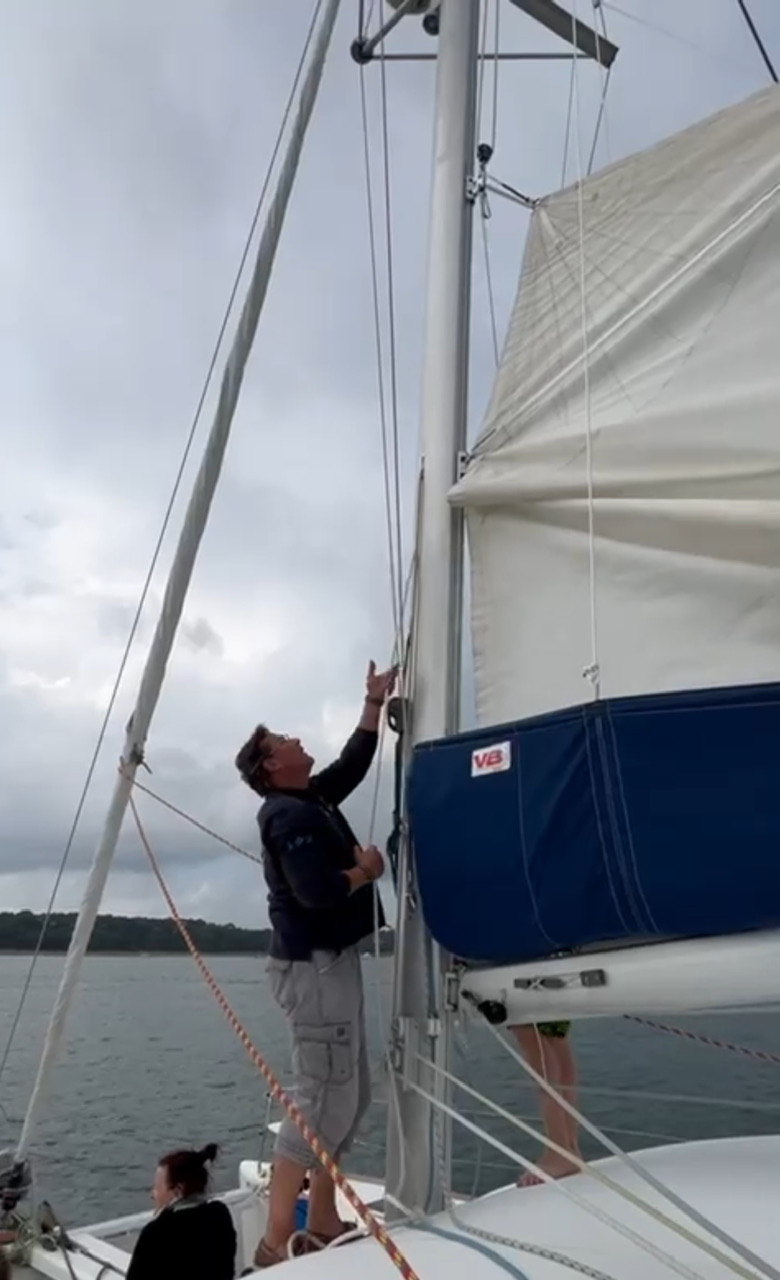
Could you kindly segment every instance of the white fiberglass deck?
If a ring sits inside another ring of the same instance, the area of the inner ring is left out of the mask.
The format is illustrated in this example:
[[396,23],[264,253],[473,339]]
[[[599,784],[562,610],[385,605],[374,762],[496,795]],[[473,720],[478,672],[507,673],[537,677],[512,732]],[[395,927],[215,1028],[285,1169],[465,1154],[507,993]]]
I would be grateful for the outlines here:
[[[570,1199],[566,1192],[576,1193],[594,1210],[607,1213],[627,1229],[640,1234],[703,1280],[726,1280],[736,1272],[700,1250],[588,1175],[577,1175],[560,1184],[523,1189],[509,1187],[459,1207],[457,1216],[473,1227],[561,1253],[620,1280],[654,1280],[673,1273],[658,1256],[649,1253]],[[780,1269],[780,1233],[777,1229],[777,1207],[780,1202],[780,1135],[670,1145],[635,1154],[636,1159],[675,1192],[774,1268]],[[392,1235],[421,1280],[493,1280],[504,1273],[527,1280],[570,1280],[572,1270],[560,1263],[505,1246],[484,1242],[462,1232],[444,1213],[420,1227],[399,1227]],[[284,1274],[350,1280],[395,1280],[399,1273],[375,1240],[364,1240],[287,1263]],[[608,1158],[595,1166],[678,1223],[684,1217],[616,1158]],[[246,1263],[260,1224],[261,1204],[253,1193],[245,1190],[229,1194]],[[102,1280],[126,1266],[128,1254],[105,1241],[107,1225],[116,1241],[118,1224],[112,1222],[87,1233],[72,1233],[113,1267],[102,1273]],[[37,1253],[33,1275],[73,1280],[61,1256]],[[95,1261],[74,1255],[72,1275],[79,1280],[97,1280],[102,1268]],[[355,1187],[367,1199],[374,1199],[378,1184],[358,1180]],[[687,1221],[696,1236],[704,1232]]]

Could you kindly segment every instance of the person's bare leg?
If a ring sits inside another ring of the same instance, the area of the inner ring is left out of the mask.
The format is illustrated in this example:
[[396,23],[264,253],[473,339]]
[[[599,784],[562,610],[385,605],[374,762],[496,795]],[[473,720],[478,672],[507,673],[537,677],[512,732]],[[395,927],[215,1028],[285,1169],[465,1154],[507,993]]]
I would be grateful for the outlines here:
[[[550,1037],[542,1035],[534,1025],[511,1027],[521,1051],[531,1067],[571,1104],[576,1101],[576,1069],[570,1045],[565,1037]],[[576,1122],[546,1091],[540,1090],[539,1103],[544,1130],[549,1139],[573,1155],[580,1157]],[[546,1148],[535,1163],[553,1178],[564,1177],[576,1171],[577,1165],[551,1149]],[[528,1170],[519,1180],[521,1186],[537,1185],[542,1179]]]
[[317,1235],[335,1238],[343,1233],[343,1225],[336,1210],[336,1185],[324,1168],[320,1166],[312,1170],[309,1197],[307,1229]]
[[[555,1072],[558,1083],[558,1090],[571,1106],[576,1106],[577,1098],[576,1088],[577,1084],[577,1072],[574,1056],[568,1036],[550,1039],[549,1044],[556,1058]],[[567,1120],[569,1140],[565,1145],[567,1150],[581,1159],[577,1119],[565,1112]]]
[[270,1184],[268,1217],[264,1238],[259,1247],[258,1252],[265,1246],[267,1250],[277,1253],[282,1257],[288,1241],[295,1230],[295,1206],[307,1171],[304,1167],[284,1156],[277,1155],[274,1159],[272,1175]]

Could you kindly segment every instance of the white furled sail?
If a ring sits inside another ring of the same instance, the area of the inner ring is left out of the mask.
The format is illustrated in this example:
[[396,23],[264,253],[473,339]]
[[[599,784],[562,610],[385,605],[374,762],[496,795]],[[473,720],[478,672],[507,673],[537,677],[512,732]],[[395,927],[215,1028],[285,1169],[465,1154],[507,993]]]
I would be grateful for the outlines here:
[[533,215],[517,297],[484,429],[450,501],[466,509],[472,566],[472,619],[479,721],[491,725],[587,701],[591,692],[582,671],[597,663],[604,697],[780,680],[780,90],[774,87],[539,203]]
[[[466,510],[472,563],[472,616],[479,729],[416,749],[410,780],[410,815],[423,911],[436,942],[469,963],[515,965],[578,949],[780,930],[780,808],[776,782],[780,759],[780,89],[773,88],[538,204],[534,211],[517,298],[484,429],[451,500]],[[732,1003],[767,998],[764,986],[748,977],[728,990]],[[691,1008],[701,1001],[698,984],[679,975],[679,999]],[[669,952],[678,969],[684,953]]]

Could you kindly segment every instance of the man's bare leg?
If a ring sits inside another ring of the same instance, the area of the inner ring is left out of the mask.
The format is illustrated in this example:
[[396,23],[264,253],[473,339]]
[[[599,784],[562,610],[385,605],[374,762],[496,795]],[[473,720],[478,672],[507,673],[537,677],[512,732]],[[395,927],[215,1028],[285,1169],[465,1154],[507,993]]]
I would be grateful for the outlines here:
[[[526,1059],[534,1070],[540,1075],[572,1106],[576,1101],[576,1068],[570,1044],[566,1036],[545,1036],[533,1024],[511,1028]],[[581,1159],[576,1121],[545,1091],[541,1089],[539,1101],[544,1130],[549,1139],[576,1157]],[[535,1163],[550,1176],[558,1179],[577,1171],[577,1165],[557,1152],[546,1148]],[[542,1179],[528,1170],[519,1180],[521,1186],[537,1185]]]
[[277,1154],[273,1162],[269,1194],[269,1207],[265,1235],[258,1249],[258,1256],[264,1248],[271,1253],[277,1253],[280,1259],[286,1256],[286,1245],[295,1230],[295,1214],[296,1202],[304,1181],[307,1169],[286,1157]]

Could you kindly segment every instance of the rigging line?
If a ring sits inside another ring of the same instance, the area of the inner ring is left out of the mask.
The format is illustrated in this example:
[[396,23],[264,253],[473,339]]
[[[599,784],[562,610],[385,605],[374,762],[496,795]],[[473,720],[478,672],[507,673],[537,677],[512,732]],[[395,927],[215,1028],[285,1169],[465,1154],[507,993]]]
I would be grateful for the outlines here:
[[[641,1196],[608,1176],[596,1165],[577,1158],[535,1127],[476,1090],[441,1066],[431,1063],[432,1070],[448,1079],[460,1089],[486,1104],[494,1114],[522,1132],[541,1142],[550,1150],[565,1157],[577,1166],[580,1173],[592,1177],[619,1197],[627,1201],[660,1224],[711,1256],[736,1273],[750,1280],[755,1280],[754,1274],[724,1254],[705,1239],[696,1235],[682,1223],[677,1222]],[[568,1111],[573,1112],[588,1131],[619,1157],[628,1159],[627,1155],[573,1108],[567,1107]],[[557,1101],[562,1101],[562,1096],[545,1081],[543,1086],[546,1092]],[[674,1198],[660,1182],[657,1187],[667,1199]],[[693,1216],[685,1202],[681,1201],[675,1206],[683,1209],[689,1216]],[[744,1256],[742,1246],[729,1242],[729,1246]],[[636,1165],[641,1177],[645,1172],[642,1166]],[[534,1166],[532,1171],[538,1175],[540,1167]],[[556,1181],[549,1174],[545,1181]],[[712,1229],[705,1219],[706,1229]],[[754,1263],[754,1254],[748,1259]],[[483,1136],[487,1137],[487,1131],[483,1129]],[[539,1083],[545,1078],[538,1076]]]
[[[609,1274],[592,1267],[556,1250],[492,1232],[476,1227],[460,1218],[456,1210],[452,1207],[449,1211],[451,1221],[459,1230],[485,1242],[499,1245],[517,1250],[567,1268],[592,1280],[615,1280]],[[438,1234],[457,1240],[457,1236],[450,1236],[439,1228],[434,1228],[422,1223],[411,1223],[421,1229],[434,1231]]]
[[569,82],[569,92],[567,108],[566,128],[564,138],[563,158],[562,162],[561,179],[560,185],[562,189],[566,187],[566,174],[571,136],[574,87],[574,79],[577,67],[577,58],[572,58]]
[[[715,1106],[721,1108],[730,1106],[736,1109],[753,1111],[768,1115],[780,1110],[780,1103],[756,1102],[735,1098],[725,1098],[708,1095],[692,1095],[619,1088],[607,1088],[580,1084],[577,1089],[578,1093],[608,1098],[612,1100],[626,1098],[684,1105],[689,1106],[694,1105]],[[522,1082],[531,1087],[531,1081]]]
[[495,367],[498,368],[500,361],[500,349],[491,263],[489,238],[487,224],[487,219],[483,211],[480,221],[482,237],[486,284]]
[[[640,1249],[644,1250],[688,1280],[704,1280],[702,1275],[673,1257],[593,1203],[566,1185],[571,1179],[555,1179],[544,1170],[471,1121],[459,1111],[427,1091],[414,1080],[407,1079],[406,1086],[435,1106],[445,1111],[454,1120],[469,1131],[477,1134],[486,1142],[508,1158],[513,1163],[535,1174],[543,1182],[552,1185],[566,1198],[578,1204],[581,1209],[628,1239]],[[744,1273],[749,1280],[755,1280],[753,1273]]]
[[664,37],[673,42],[691,50],[710,61],[716,63],[722,68],[727,68],[733,72],[736,60],[732,57],[728,58],[719,53],[664,26],[653,20],[649,20],[627,10],[609,0],[601,0],[600,7]]
[[273,1072],[255,1046],[212,974],[194,943],[173,899],[149,841],[134,800],[131,795],[130,806],[140,839],[171,916],[188,950],[231,1027],[268,1085],[275,1100],[281,1105],[311,1149],[313,1154],[354,1209],[370,1233],[380,1244],[405,1280],[420,1280],[386,1230],[353,1188],[322,1144],[291,1097],[282,1088]]
[[395,637],[402,635],[402,624],[398,604],[397,581],[402,571],[401,566],[396,561],[391,482],[390,450],[382,332],[378,258],[376,238],[373,187],[371,172],[371,164],[365,65],[361,65],[359,77],[368,227],[373,310],[378,398],[383,469],[384,497],[392,614]]
[[398,408],[397,346],[396,339],[394,257],[392,226],[392,215],[388,97],[384,39],[380,45],[380,82],[385,229],[386,237],[386,258],[388,301],[388,324],[394,483],[396,533],[397,585],[399,596],[399,652],[403,641],[404,624],[401,574],[404,565],[402,514],[400,450]]
[[780,1065],[780,1054],[764,1050],[750,1048],[690,1030],[658,1022],[636,1015],[624,1014],[624,1019],[647,1027],[654,1030],[667,1033],[699,1043],[706,1046],[720,1049],[764,1063],[770,1063]]
[[[445,1206],[451,1221],[458,1229],[475,1238],[493,1244],[497,1244],[536,1256],[568,1268],[593,1280],[615,1280],[611,1276],[556,1250],[480,1228],[462,1219],[458,1212],[458,1206],[449,1183],[449,1174],[443,1164],[443,1150],[440,1154],[442,1181],[445,1194]],[[480,1134],[476,1134],[477,1160],[477,1171],[482,1167],[482,1153],[484,1144],[480,1139]],[[506,1170],[506,1165],[501,1165],[496,1162],[489,1162],[486,1167]],[[475,1177],[471,1199],[476,1195],[478,1173]],[[462,1108],[463,1113],[467,1115],[467,1108]]]
[[[142,792],[162,806],[223,846],[262,866],[263,861],[261,856],[251,852],[244,847],[224,836],[169,800],[147,785],[139,781],[137,775],[133,780],[133,787]],[[369,842],[374,830],[377,816],[379,787],[382,764],[381,746],[386,730],[386,723],[383,719],[380,731],[380,739],[377,760],[375,788],[373,794],[369,828]],[[125,771],[122,762],[119,766],[120,773]]]
[[490,0],[484,0],[479,46],[478,61],[477,105],[475,134],[478,141],[480,140],[484,101],[484,91],[487,60],[487,36],[490,4]]
[[500,49],[500,24],[501,0],[495,0],[494,35],[494,50],[495,56],[493,72],[492,122],[491,133],[491,148],[495,151],[497,139],[498,117],[499,85],[500,61],[499,57]]
[[[133,781],[134,788],[142,792],[173,813],[178,816],[203,833],[229,849],[256,863],[263,865],[262,856],[253,853],[230,840],[201,822],[189,813],[174,804],[146,785],[138,781],[137,776]],[[122,765],[120,765],[120,772],[124,772]]]
[[[377,764],[375,772],[375,780],[369,819],[368,835],[369,843],[373,840],[377,817],[381,772],[383,763],[382,748],[386,735],[386,712],[381,721],[380,734],[377,755]],[[406,663],[406,641],[399,645],[399,637],[396,636],[391,658],[392,665],[398,665],[404,667]],[[407,606],[416,565],[414,561],[410,565],[407,574],[402,597],[402,606],[405,610]]]
[[[606,119],[606,101],[610,83],[611,65],[603,69],[602,88],[586,175],[590,176],[592,172],[602,123],[604,123],[604,128],[607,146],[607,159],[609,159],[609,140]],[[600,0],[591,0],[593,12],[593,27],[595,38],[596,56],[598,64],[602,67],[600,49],[602,38],[607,40],[606,23],[601,6]],[[602,34],[598,29],[600,15]]]
[[471,1249],[487,1258],[499,1269],[504,1271],[516,1280],[528,1280],[526,1273],[501,1256],[498,1252],[482,1244],[466,1239],[454,1232],[449,1231],[431,1223],[421,1220],[411,1224],[413,1228]]
[[195,438],[256,229],[303,71],[323,0],[317,0],[278,132],[219,330],[202,389],[199,397],[158,535],[106,709],[101,724],[52,889],[37,942],[25,979],[0,1063],[0,1081],[4,1075],[51,917],[77,832],[142,615]]
[[[587,508],[588,528],[588,564],[589,586],[590,660],[583,670],[583,675],[591,684],[595,700],[600,698],[601,688],[599,655],[596,577],[595,520],[593,461],[592,417],[588,336],[587,283],[585,246],[585,224],[578,59],[574,59],[573,89],[574,127],[577,163],[577,198],[580,280],[581,327],[583,370],[583,390],[585,405]],[[577,25],[577,2],[572,0],[572,40],[576,47]]]
[[[774,1280],[780,1280],[780,1272],[708,1219],[615,1143],[565,1098],[551,1087],[546,1081],[498,1030],[483,1017],[482,1020],[492,1036],[538,1086],[555,1099],[556,1103],[615,1156],[624,1162],[636,1176],[646,1183],[695,1223],[762,1273]],[[699,1244],[702,1249],[723,1260],[719,1250],[694,1236],[688,1236],[693,1242]],[[472,1016],[476,1016],[472,1006],[468,1003],[465,1007]],[[682,1231],[682,1227],[674,1224],[672,1229]],[[727,1264],[733,1268],[737,1265],[727,1260]]]
[[[493,66],[493,73],[491,103],[490,143],[491,150],[495,152],[497,132],[498,78],[499,58],[488,54],[488,31],[490,11],[490,0],[484,0],[484,4],[479,45],[478,62],[477,108],[475,133],[478,143],[481,137],[485,103],[486,67],[492,56]],[[501,0],[494,0],[493,50],[494,56],[499,54],[500,8]]]
[[[475,1142],[475,1152],[473,1160],[469,1162],[473,1167],[472,1185],[469,1198],[473,1199],[477,1196],[483,1167],[487,1167],[484,1160],[484,1144],[476,1137]],[[454,1037],[455,1045],[455,1053],[460,1056],[462,1072],[467,1079],[471,1079],[469,1052],[469,1045],[467,1039],[458,1036],[456,1028]],[[442,1182],[450,1197],[452,1188],[448,1186],[449,1179],[446,1168],[441,1167]],[[453,1155],[451,1162],[453,1166],[460,1162]]]
[[778,75],[764,43],[753,20],[747,5],[746,0],[737,0],[737,3],[761,56],[774,83],[778,83]]

